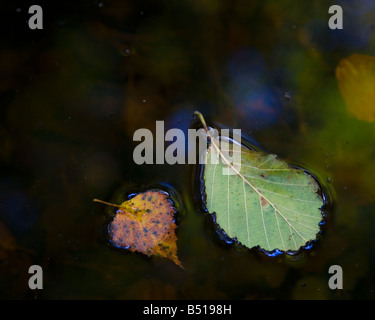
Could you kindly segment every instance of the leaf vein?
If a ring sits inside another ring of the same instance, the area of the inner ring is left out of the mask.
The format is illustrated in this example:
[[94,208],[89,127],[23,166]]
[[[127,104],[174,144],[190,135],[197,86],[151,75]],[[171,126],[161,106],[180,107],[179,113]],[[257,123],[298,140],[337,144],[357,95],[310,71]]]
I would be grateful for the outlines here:
[[265,225],[264,218],[263,210],[261,200],[261,195],[258,195],[260,208],[261,210],[261,215],[263,226],[264,231],[266,239],[267,244],[268,246],[268,250],[271,250],[268,238],[266,229]]
[[286,183],[271,181],[261,177],[257,177],[244,174],[244,176],[249,178],[261,180],[265,182],[280,185],[290,186],[307,187],[315,187],[314,185],[306,184],[298,184]]
[[303,202],[310,203],[319,203],[319,204],[322,202],[318,201],[308,200],[297,198],[292,197],[285,195],[281,193],[271,191],[267,189],[261,188],[257,188],[257,190],[260,190],[268,192],[274,194],[276,194],[289,199]]

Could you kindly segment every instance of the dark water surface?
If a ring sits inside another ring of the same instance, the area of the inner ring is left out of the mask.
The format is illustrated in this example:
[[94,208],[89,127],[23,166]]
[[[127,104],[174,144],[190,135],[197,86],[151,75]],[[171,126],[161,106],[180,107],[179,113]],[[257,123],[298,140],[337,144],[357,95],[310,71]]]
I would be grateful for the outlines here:
[[[1,22],[0,81],[0,299],[374,299],[375,237],[375,123],[370,119],[364,120],[349,111],[338,88],[335,70],[340,61],[355,53],[375,55],[375,7],[371,1],[336,1],[344,10],[344,30],[328,29],[328,4],[324,1],[184,1],[116,1],[40,2],[44,16],[43,30],[31,30],[27,27],[29,2],[15,1],[4,4],[5,19]],[[186,134],[188,129],[197,126],[194,110],[202,112],[210,125],[240,129],[250,144],[310,171],[322,184],[330,200],[327,221],[315,246],[294,256],[284,255],[269,257],[260,251],[227,244],[217,234],[211,218],[202,208],[196,165],[136,165],[133,160],[133,150],[139,142],[133,141],[133,133],[140,128],[149,128],[154,134],[156,120],[165,120],[165,129],[180,128]],[[169,192],[178,209],[177,221],[178,251],[184,270],[168,260],[119,250],[109,245],[105,226],[116,210],[93,202],[94,197],[119,204],[130,194],[157,187]],[[34,264],[40,265],[44,272],[44,289],[33,291],[28,288],[28,267]],[[343,290],[331,290],[328,285],[330,265],[340,265],[343,270]],[[366,108],[374,111],[374,102],[370,101]]]

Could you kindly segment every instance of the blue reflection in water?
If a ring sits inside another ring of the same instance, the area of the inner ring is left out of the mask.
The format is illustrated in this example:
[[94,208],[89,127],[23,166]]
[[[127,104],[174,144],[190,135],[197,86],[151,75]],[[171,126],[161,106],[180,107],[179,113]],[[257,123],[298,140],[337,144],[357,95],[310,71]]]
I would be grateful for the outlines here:
[[238,106],[240,114],[244,117],[248,118],[252,122],[256,122],[257,126],[262,128],[274,123],[278,121],[281,114],[282,108],[280,97],[271,89],[263,87],[257,90],[252,90],[248,88],[241,94],[237,97],[236,101],[236,105]]
[[19,235],[23,234],[31,228],[37,220],[38,212],[32,199],[28,196],[26,192],[13,182],[7,179],[0,180],[0,220],[4,221],[7,225],[15,234]]
[[343,32],[335,32],[337,38],[337,42],[344,46],[351,48],[358,48],[367,46],[369,42],[370,38],[373,34],[374,21],[375,3],[373,0],[359,0],[355,1],[343,0],[338,0],[337,4],[342,6],[343,12]]
[[313,243],[312,242],[307,244],[304,246],[305,251],[306,250],[310,250],[313,246]]
[[334,3],[341,6],[343,11],[343,29],[337,29],[331,30],[328,26],[328,21],[334,14],[328,14],[328,5],[327,8],[327,17],[311,20],[305,26],[310,42],[315,48],[323,52],[328,52],[337,49],[346,50],[364,48],[368,45],[373,33],[374,23],[375,2],[372,0],[359,0],[355,1],[349,0],[338,0]]
[[263,251],[267,256],[271,257],[275,257],[280,255],[284,253],[284,252],[278,249],[274,249],[276,250],[270,251],[263,250]]
[[246,82],[250,86],[255,86],[260,83],[264,82],[265,69],[264,62],[262,56],[256,51],[252,49],[243,49],[234,55],[230,60],[226,68],[227,73],[231,82],[237,85]]

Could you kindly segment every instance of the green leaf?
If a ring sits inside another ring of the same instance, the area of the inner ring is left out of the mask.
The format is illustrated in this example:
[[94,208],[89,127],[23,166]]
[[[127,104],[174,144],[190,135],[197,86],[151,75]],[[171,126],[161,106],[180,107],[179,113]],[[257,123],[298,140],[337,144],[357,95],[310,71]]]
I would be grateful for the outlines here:
[[[203,124],[210,141],[205,157],[204,179],[207,210],[216,215],[216,222],[227,235],[249,248],[258,246],[267,251],[279,250],[284,251],[296,251],[309,242],[315,240],[320,229],[323,201],[319,194],[319,186],[313,177],[304,170],[292,168],[285,162],[278,159],[275,155],[254,151],[230,139],[212,136],[206,125],[203,117],[200,113],[196,112]],[[233,150],[233,156],[230,160],[228,150]],[[234,174],[229,175],[225,171],[229,168]],[[236,151],[240,156],[235,157]],[[215,159],[219,159],[215,164]]]

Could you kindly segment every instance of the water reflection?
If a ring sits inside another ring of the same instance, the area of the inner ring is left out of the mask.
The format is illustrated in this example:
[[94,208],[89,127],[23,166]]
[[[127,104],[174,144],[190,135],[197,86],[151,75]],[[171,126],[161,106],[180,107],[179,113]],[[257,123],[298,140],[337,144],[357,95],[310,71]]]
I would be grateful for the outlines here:
[[232,57],[227,65],[228,75],[228,91],[240,119],[247,119],[249,126],[256,129],[263,129],[278,122],[283,111],[283,106],[280,94],[276,89],[272,87],[272,81],[270,78],[271,71],[267,69],[264,61],[260,53],[250,49],[243,49]]
[[40,213],[33,199],[30,195],[30,191],[11,179],[0,179],[0,221],[4,221],[9,227],[15,235],[20,236],[26,234],[33,226],[37,221]]

